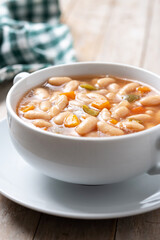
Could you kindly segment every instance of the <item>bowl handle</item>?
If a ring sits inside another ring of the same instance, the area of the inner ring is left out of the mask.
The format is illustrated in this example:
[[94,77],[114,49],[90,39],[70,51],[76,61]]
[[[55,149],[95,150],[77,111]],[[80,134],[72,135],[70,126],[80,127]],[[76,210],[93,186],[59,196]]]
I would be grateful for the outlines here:
[[17,82],[26,77],[30,75],[28,72],[22,72],[18,74],[14,77],[13,84],[17,83]]
[[155,154],[156,162],[154,166],[153,167],[149,169],[147,173],[150,175],[156,175],[160,174],[160,159],[159,161],[160,153],[160,138],[158,138],[155,145],[156,145],[155,148]]
[[148,175],[156,175],[160,174],[160,162],[158,163],[146,173],[150,174]]

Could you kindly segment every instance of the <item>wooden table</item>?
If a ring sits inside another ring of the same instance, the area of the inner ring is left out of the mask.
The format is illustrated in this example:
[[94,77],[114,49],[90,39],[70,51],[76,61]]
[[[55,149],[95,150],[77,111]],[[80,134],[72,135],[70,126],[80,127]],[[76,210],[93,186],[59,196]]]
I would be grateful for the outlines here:
[[[160,0],[76,0],[61,0],[63,15],[62,20],[70,26],[73,36],[78,59],[81,61],[108,61],[132,64],[138,66],[143,67],[160,74]],[[93,221],[65,219],[36,212],[16,204],[0,195],[0,240],[31,240],[35,239],[50,240],[50,239],[57,240],[77,240],[81,239],[90,240],[144,240],[160,240],[160,209],[149,213],[137,216],[118,219]],[[0,86],[0,119],[6,116],[5,103],[5,98],[8,90],[12,85],[11,83]]]

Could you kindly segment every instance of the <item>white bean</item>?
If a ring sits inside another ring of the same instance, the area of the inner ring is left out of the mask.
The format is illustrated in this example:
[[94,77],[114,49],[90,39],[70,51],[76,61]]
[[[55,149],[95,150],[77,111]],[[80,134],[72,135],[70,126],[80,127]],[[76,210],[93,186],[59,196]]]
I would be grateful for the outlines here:
[[95,93],[103,95],[106,95],[108,92],[108,90],[104,89],[99,89],[101,90],[97,90],[96,92],[92,92]]
[[112,126],[109,124],[105,122],[100,121],[97,123],[98,129],[98,130],[102,132],[103,133],[113,136],[123,135],[124,134],[123,130],[120,129],[116,127]]
[[147,114],[135,114],[137,115],[132,115],[127,118],[130,119],[134,119],[142,121],[146,121],[151,119],[151,116]]
[[78,134],[83,136],[84,135],[92,131],[96,128],[97,124],[97,120],[98,121],[96,117],[89,117],[87,118],[83,121],[76,127],[76,131]]
[[114,98],[116,97],[115,93],[109,93],[105,96],[110,100],[116,99]]
[[127,108],[130,108],[130,103],[126,100],[121,101],[120,104],[119,102],[117,106],[117,104],[113,104],[112,108],[110,110],[111,112],[115,112],[116,108],[117,110],[118,108],[123,106]]
[[146,112],[146,114],[153,115],[154,113],[154,111],[150,110],[146,110],[145,114]]
[[160,96],[158,95],[153,95],[155,96],[150,96],[142,98],[139,102],[143,105],[146,106],[155,106],[160,104]]
[[34,94],[41,98],[41,99],[45,99],[49,97],[49,94],[47,90],[43,88],[37,88],[34,90]]
[[155,107],[153,106],[144,107],[147,109],[145,110],[150,110],[154,112],[155,112]]
[[82,117],[80,118],[82,121],[87,118],[91,116],[92,115],[86,113],[80,116]]
[[52,85],[59,86],[72,80],[71,78],[67,77],[52,77],[48,79],[48,82]]
[[110,84],[115,82],[115,79],[107,77],[106,78],[102,78],[97,81],[97,83],[99,86],[100,87],[104,87],[104,88],[108,86]]
[[53,117],[51,115],[45,112],[40,112],[33,110],[29,110],[31,111],[26,112],[24,115],[25,118],[30,119],[40,119],[49,120]]
[[52,108],[51,106],[50,113],[52,116],[53,117],[57,115],[61,112],[57,105],[54,105]]
[[69,100],[69,106],[74,107],[82,107],[83,105],[84,104],[80,102],[75,100],[71,100],[70,102]]
[[124,106],[125,107],[130,108],[130,104],[131,105],[127,100],[122,100],[118,105],[118,107]]
[[87,93],[77,93],[76,98],[81,101],[85,103],[86,104],[88,104],[92,102],[92,100],[85,94]]
[[65,85],[64,89],[64,93],[65,92],[75,91],[78,87],[79,85],[79,81],[75,80],[73,80],[69,82]]
[[85,137],[98,137],[98,135],[96,131],[93,131],[87,134],[86,135]]
[[106,121],[110,119],[111,117],[111,115],[108,109],[104,108],[100,113],[100,118],[101,116],[102,120]]
[[68,99],[67,96],[63,95],[62,95],[58,96],[58,97],[55,103],[61,111],[66,107],[68,103]]
[[116,108],[112,113],[112,117],[118,119],[126,117],[129,113],[129,109],[127,107],[123,106]]
[[65,117],[66,117],[71,113],[69,112],[61,112],[63,113],[59,113],[56,117],[54,117],[53,121],[58,125],[62,125],[64,121]]
[[38,119],[32,122],[36,127],[47,127],[47,128],[52,126],[53,125],[49,122],[42,119]]
[[144,126],[136,121],[124,121],[126,122],[121,122],[122,127],[125,129],[127,128],[135,131],[139,131],[144,129]]
[[113,92],[117,92],[119,88],[119,85],[117,83],[113,83],[109,85],[108,88],[109,90]]
[[120,89],[119,94],[121,95],[129,93],[135,91],[136,89],[139,85],[139,83],[133,82],[135,83],[130,83],[126,85],[122,88]]
[[87,95],[90,99],[94,99],[100,101],[98,100],[102,100],[106,101],[107,100],[106,97],[100,94],[96,93],[88,93]]
[[53,92],[53,93],[50,100],[52,102],[56,100],[58,96],[63,92],[59,91],[56,91],[58,92]]
[[62,111],[67,105],[68,104],[68,100],[67,96],[63,95],[59,95],[55,103],[55,104],[50,110],[52,117],[56,116],[56,115]]
[[48,111],[51,107],[52,106],[51,102],[47,101],[44,101],[40,103],[40,109],[43,111]]

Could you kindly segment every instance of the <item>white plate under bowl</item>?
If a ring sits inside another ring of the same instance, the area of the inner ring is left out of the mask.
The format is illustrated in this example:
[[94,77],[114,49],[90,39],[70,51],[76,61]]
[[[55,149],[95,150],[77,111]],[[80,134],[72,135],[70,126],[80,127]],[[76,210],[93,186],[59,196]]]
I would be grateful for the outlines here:
[[52,179],[41,174],[24,162],[24,161],[18,154],[11,143],[8,130],[7,121],[5,120],[0,122],[0,134],[1,138],[0,145],[0,193],[19,204],[41,212],[64,217],[84,219],[103,219],[129,216],[147,212],[156,209],[160,207],[160,175],[152,176],[145,174],[124,182],[116,184],[97,186],[90,186],[71,184]]

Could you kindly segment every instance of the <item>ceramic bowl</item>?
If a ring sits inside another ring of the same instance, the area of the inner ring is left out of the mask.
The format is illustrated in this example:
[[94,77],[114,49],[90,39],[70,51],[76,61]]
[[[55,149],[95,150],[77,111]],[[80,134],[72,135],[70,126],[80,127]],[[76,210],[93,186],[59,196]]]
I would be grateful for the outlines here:
[[85,62],[83,63],[76,63],[65,65],[53,66],[30,74],[24,73],[17,75],[14,86],[10,90],[7,97],[7,111],[10,136],[15,147],[24,160],[39,171],[48,176],[57,179],[68,182],[80,184],[94,185],[112,183],[122,181],[149,171],[152,169],[152,173],[159,173],[158,163],[160,131],[160,124],[150,129],[140,132],[122,136],[95,138],[76,137],[47,132],[29,125],[17,116],[16,109],[18,102],[25,93],[32,88],[45,82],[50,76],[56,76],[94,75],[106,74],[133,79],[146,83],[160,90],[160,76],[143,69],[127,65],[111,63],[97,63]]

